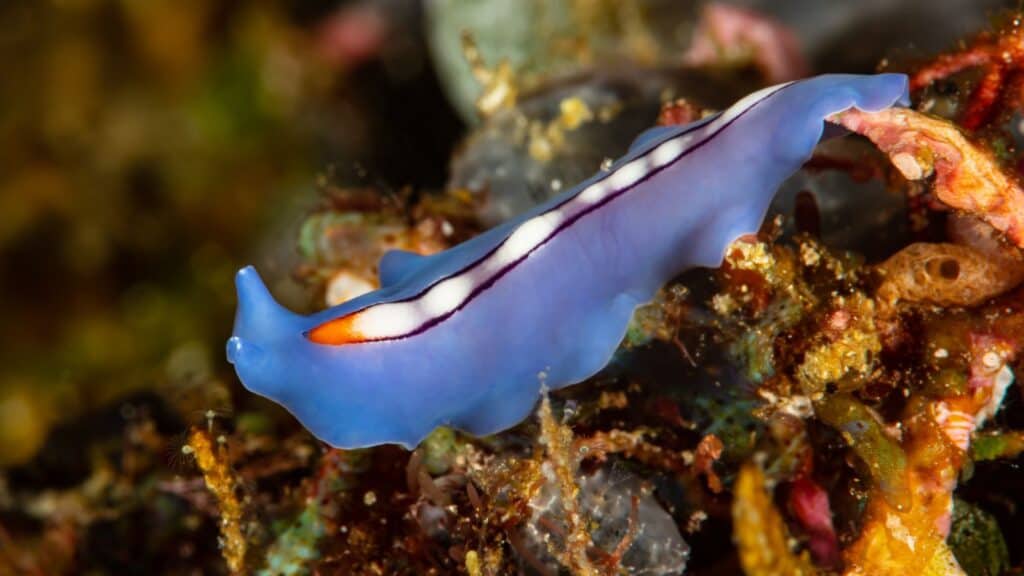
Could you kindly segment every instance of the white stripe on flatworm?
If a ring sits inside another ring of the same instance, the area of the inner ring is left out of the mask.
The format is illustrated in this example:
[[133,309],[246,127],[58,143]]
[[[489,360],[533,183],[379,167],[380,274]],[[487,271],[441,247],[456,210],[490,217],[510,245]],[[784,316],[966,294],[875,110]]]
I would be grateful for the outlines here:
[[423,324],[423,318],[416,306],[410,302],[397,302],[395,303],[383,303],[369,307],[358,313],[353,327],[364,339],[383,338],[390,336],[410,333]]
[[686,146],[690,140],[690,136],[689,135],[678,138],[671,139],[655,147],[647,156],[650,161],[649,170],[655,170],[670,163],[683,153]]
[[603,199],[611,189],[605,180],[601,180],[588,186],[575,197],[572,202],[587,205],[596,203]]
[[550,238],[562,224],[610,195],[631,187],[650,173],[670,163],[691,148],[699,137],[715,133],[748,109],[789,84],[782,84],[758,91],[740,100],[713,121],[692,132],[674,137],[658,144],[642,156],[632,159],[600,180],[589,185],[560,206],[525,221],[518,226],[493,254],[459,274],[440,281],[414,300],[376,304],[357,312],[354,328],[366,339],[382,339],[400,337],[409,334],[430,321],[452,313],[464,305],[475,289],[488,281],[494,274],[524,258]]
[[640,157],[627,163],[614,172],[609,175],[607,179],[611,188],[615,190],[621,190],[631,187],[648,173],[648,169],[644,157]]
[[559,225],[564,221],[563,206],[529,219],[522,223],[504,242],[494,256],[503,266],[508,265],[524,257],[556,231]]
[[438,317],[453,312],[469,297],[474,287],[472,280],[466,275],[460,275],[448,279],[439,283],[425,293],[419,300],[422,305],[422,311],[429,317]]
[[729,123],[741,114],[769,96],[782,89],[792,84],[793,82],[784,83],[764,88],[746,96],[727,109],[711,124],[712,128],[712,132],[719,127]]

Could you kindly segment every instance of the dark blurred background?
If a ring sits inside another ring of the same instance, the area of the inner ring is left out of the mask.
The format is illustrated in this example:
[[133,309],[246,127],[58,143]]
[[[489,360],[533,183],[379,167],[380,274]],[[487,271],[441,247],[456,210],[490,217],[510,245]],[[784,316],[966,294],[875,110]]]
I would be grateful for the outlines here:
[[268,251],[309,210],[326,180],[440,187],[444,182],[448,153],[463,128],[443,97],[431,68],[420,27],[422,8],[413,2],[354,4],[327,2],[128,0],[75,0],[50,2],[14,1],[0,4],[0,60],[0,319],[0,466],[32,457],[51,425],[135,390],[206,384],[210,378],[226,374],[222,343],[232,327],[234,269]]

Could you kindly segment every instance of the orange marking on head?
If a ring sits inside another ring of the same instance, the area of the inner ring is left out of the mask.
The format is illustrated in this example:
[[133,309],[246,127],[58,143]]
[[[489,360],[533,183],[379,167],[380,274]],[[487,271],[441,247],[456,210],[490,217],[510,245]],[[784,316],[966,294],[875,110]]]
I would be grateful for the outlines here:
[[319,344],[330,345],[341,345],[355,343],[365,340],[365,336],[354,326],[358,314],[352,314],[350,315],[328,321],[314,328],[307,333],[307,337],[312,341]]

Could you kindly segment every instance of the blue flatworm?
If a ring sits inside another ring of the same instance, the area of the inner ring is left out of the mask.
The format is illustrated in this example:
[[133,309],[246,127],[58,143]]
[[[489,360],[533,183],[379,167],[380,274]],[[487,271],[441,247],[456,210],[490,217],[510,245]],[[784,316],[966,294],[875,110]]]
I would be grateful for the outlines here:
[[852,107],[871,112],[906,102],[906,77],[894,73],[869,76],[827,75],[764,89],[747,97],[721,113],[687,126],[652,129],[638,138],[628,152],[610,168],[528,212],[451,249],[428,257],[393,251],[380,261],[381,289],[310,316],[296,315],[277,304],[251,266],[236,275],[239,305],[227,353],[245,387],[282,404],[318,437],[332,445],[349,448],[388,443],[414,446],[438,425],[449,425],[479,436],[504,430],[524,419],[535,405],[542,382],[555,389],[585,380],[605,366],[620,342],[635,307],[649,300],[668,279],[693,266],[720,266],[726,247],[739,236],[757,231],[777,187],[811,155],[829,116]]

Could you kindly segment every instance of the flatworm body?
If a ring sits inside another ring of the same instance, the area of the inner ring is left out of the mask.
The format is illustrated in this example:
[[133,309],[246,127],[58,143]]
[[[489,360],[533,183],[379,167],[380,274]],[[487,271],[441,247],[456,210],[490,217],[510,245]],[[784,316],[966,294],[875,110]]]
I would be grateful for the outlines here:
[[758,229],[777,187],[811,155],[829,116],[852,107],[874,112],[906,101],[906,77],[884,74],[871,76],[828,75],[769,88],[750,95],[722,113],[683,127],[655,128],[639,137],[626,155],[606,170],[529,212],[449,250],[425,257],[403,252],[390,252],[380,262],[381,289],[310,316],[295,315],[276,303],[251,266],[241,270],[236,278],[239,300],[234,332],[226,348],[244,386],[285,406],[318,437],[332,445],[349,448],[388,443],[414,446],[438,425],[449,425],[479,436],[504,430],[524,419],[535,405],[541,385],[556,389],[584,380],[606,365],[621,340],[635,307],[649,300],[664,283],[683,270],[697,266],[718,267],[730,241]]

